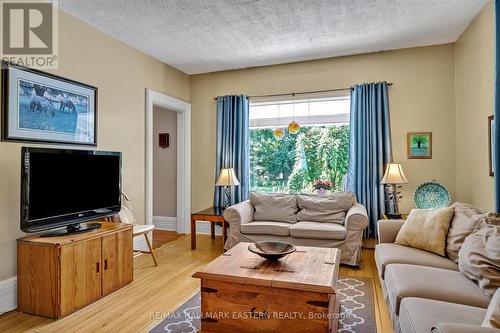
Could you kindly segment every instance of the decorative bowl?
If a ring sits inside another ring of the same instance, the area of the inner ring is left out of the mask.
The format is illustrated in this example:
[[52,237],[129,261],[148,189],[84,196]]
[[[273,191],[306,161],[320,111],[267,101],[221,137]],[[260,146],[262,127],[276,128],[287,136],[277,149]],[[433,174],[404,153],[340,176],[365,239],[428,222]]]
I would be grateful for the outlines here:
[[432,182],[428,182],[421,185],[417,188],[414,194],[414,200],[417,207],[422,209],[441,208],[448,207],[451,202],[451,196],[448,190],[444,186],[433,180]]
[[253,243],[248,246],[248,250],[268,260],[273,261],[277,260],[287,255],[296,251],[296,247],[293,245],[288,243],[275,241],[261,241],[259,242]]

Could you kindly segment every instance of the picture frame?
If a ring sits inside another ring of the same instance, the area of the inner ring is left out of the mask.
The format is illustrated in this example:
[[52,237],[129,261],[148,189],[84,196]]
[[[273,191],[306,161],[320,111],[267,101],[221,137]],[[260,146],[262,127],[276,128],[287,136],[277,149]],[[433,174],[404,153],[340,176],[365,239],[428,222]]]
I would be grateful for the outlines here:
[[496,145],[495,144],[495,127],[494,116],[492,115],[488,117],[488,144],[489,166],[489,176],[493,177],[495,176],[494,171],[495,167],[494,162],[495,164],[494,157],[494,153]]
[[97,107],[98,89],[93,86],[52,74],[2,61],[2,101],[1,105],[2,113],[2,141],[9,141],[80,145],[97,146]]
[[408,159],[432,159],[432,132],[408,132],[407,135],[407,153]]

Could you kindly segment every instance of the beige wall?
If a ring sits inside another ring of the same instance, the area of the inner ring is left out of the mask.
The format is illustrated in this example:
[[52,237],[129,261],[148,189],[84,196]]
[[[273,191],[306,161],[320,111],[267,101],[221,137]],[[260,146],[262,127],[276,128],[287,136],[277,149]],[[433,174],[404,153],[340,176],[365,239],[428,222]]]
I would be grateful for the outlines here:
[[[160,108],[155,106],[153,110],[153,204],[153,215],[164,217],[177,217],[177,212],[176,206],[177,204],[177,112]],[[159,133],[169,133],[170,139],[170,144],[168,148],[163,148],[159,147]]]
[[[493,5],[489,5],[465,32],[456,45],[451,44],[257,68],[197,75],[191,77],[137,51],[64,13],[60,14],[60,32],[59,75],[97,86],[99,90],[99,114],[98,149],[123,151],[124,190],[131,196],[138,221],[143,224],[145,218],[144,187],[144,122],[145,88],[151,88],[192,103],[192,205],[193,212],[211,206],[215,171],[215,108],[213,97],[228,94],[243,94],[254,95],[346,87],[359,83],[386,80],[396,83],[390,90],[390,105],[394,160],[402,162],[410,184],[404,186],[403,212],[412,208],[412,193],[418,184],[435,179],[447,186],[455,199],[471,202],[485,208],[492,208],[492,179],[487,176],[486,117],[492,113],[493,93]],[[0,150],[0,251],[4,254],[0,271],[0,281],[15,274],[15,239],[23,235],[19,230],[20,144],[1,142]],[[406,155],[406,135],[407,131],[433,131],[434,151],[433,160],[407,160]],[[77,43],[84,40],[90,43]]]
[[[150,88],[184,100],[189,100],[189,79],[187,75],[135,50],[80,21],[66,14],[61,12],[59,23],[60,38],[59,67],[57,74],[98,87],[98,149],[123,151],[123,189],[130,195],[138,221],[143,224],[145,219],[144,187],[145,125],[145,88]],[[22,236],[19,227],[20,167],[20,148],[22,144],[0,142],[0,251],[2,258],[0,269],[0,280],[16,275],[15,263],[16,259],[15,239]]]
[[493,177],[489,177],[487,134],[488,136],[488,126],[487,119],[494,111],[494,25],[493,2],[485,7],[481,13],[466,30],[456,43],[455,63],[456,77],[456,150],[456,183],[457,199],[489,210],[494,208],[494,192]]
[[[394,86],[390,88],[390,104],[394,160],[401,161],[410,183],[404,186],[404,199],[402,203],[402,211],[408,211],[413,204],[412,193],[418,184],[435,179],[448,187],[453,195],[455,194],[455,144],[454,67],[454,44],[417,48],[307,62],[197,75],[191,76],[191,100],[193,113],[192,136],[192,182],[197,188],[192,193],[192,211],[209,207],[212,203],[214,178],[215,134],[215,111],[214,96],[230,94],[243,94],[254,95],[316,90],[345,87],[358,83],[386,80],[394,82]],[[407,131],[432,131],[434,143],[433,160],[407,160],[406,155],[406,135]]]

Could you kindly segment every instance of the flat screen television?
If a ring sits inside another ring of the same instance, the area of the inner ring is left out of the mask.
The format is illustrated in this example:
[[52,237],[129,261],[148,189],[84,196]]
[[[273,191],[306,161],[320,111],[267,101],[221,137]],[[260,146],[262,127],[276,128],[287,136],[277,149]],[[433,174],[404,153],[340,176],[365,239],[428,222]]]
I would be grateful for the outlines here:
[[38,232],[58,228],[66,227],[66,229],[57,230],[47,235],[58,235],[70,232],[81,232],[100,227],[98,223],[80,224],[81,223],[113,215],[120,211],[121,205],[121,153],[116,152],[36,148],[22,147],[21,193],[21,230],[25,232]]

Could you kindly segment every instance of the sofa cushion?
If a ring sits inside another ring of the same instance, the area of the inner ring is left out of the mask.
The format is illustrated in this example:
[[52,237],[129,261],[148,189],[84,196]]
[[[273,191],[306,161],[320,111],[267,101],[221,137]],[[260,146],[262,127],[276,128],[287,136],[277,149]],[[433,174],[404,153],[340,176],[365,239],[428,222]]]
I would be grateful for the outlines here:
[[447,323],[440,323],[433,327],[430,333],[498,333],[498,329],[490,328],[474,325],[467,324]]
[[259,234],[268,235],[285,236],[289,236],[290,223],[283,222],[269,221],[253,221],[253,222],[242,224],[240,228],[242,234]]
[[450,207],[445,208],[433,209],[413,209],[398,233],[395,243],[409,246],[435,253],[445,257],[446,236],[455,210]]
[[384,283],[385,283],[389,306],[394,313],[399,314],[400,303],[402,299],[409,297],[415,297],[438,300],[448,302],[478,307],[486,308],[490,302],[490,298],[485,295],[475,283],[467,278],[461,272],[444,269],[414,265],[400,264],[391,264],[386,267]]
[[290,226],[290,236],[300,238],[319,239],[323,239],[344,240],[346,236],[346,232],[345,227],[339,224],[331,223],[327,223],[304,221],[302,221]]
[[297,215],[297,220],[300,221],[328,222],[333,223],[344,224],[346,213],[354,204],[356,200],[355,196],[350,192],[338,192],[340,193],[335,193],[327,197],[322,197],[311,195],[297,195],[297,203],[300,209]]
[[399,318],[400,331],[406,333],[429,333],[432,327],[441,322],[448,322],[464,324],[479,325],[487,310],[482,308],[446,302],[427,299],[410,297],[402,300]]
[[384,280],[384,272],[388,264],[408,264],[426,266],[446,269],[458,271],[458,265],[450,259],[436,255],[430,252],[392,243],[385,243],[376,245],[375,250],[375,260],[380,277]]
[[500,215],[496,214],[490,214],[479,222],[473,233],[466,238],[459,252],[459,270],[470,279],[476,281],[485,294],[492,297],[496,289],[500,287]]
[[272,221],[292,223],[297,222],[296,214],[298,209],[295,195],[275,195],[251,192],[250,197],[250,201],[255,209],[254,218],[255,221]]
[[446,246],[446,253],[447,257],[458,263],[458,253],[465,239],[474,229],[480,220],[485,216],[485,212],[468,204],[460,203],[456,202],[452,206],[454,209],[454,216],[451,222],[447,237]]
[[494,294],[487,309],[487,311],[483,321],[482,324],[483,327],[500,328],[500,288],[498,288]]

